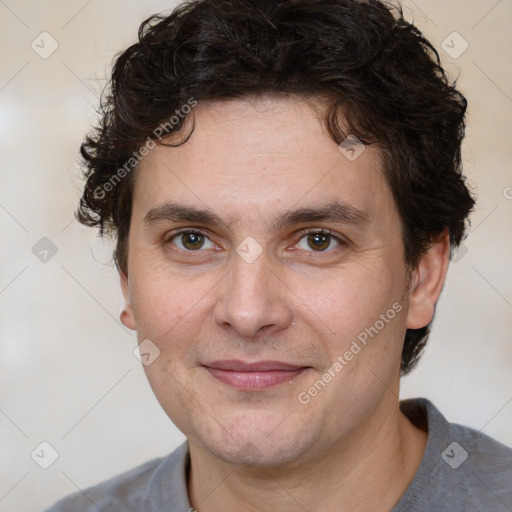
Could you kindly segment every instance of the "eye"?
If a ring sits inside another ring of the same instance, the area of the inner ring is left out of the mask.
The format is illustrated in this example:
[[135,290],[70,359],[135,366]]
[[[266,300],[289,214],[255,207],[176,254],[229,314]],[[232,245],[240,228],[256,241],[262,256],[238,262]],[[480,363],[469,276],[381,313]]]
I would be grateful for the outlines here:
[[[184,230],[173,234],[167,239],[166,243],[171,243],[183,251],[196,252],[203,248],[210,249],[214,249],[215,245],[209,239],[205,234],[199,231],[191,230]],[[208,247],[208,242],[211,246]]]
[[[330,231],[322,229],[323,230],[312,230],[305,233],[301,238],[297,246],[299,249],[308,250],[312,248],[314,252],[331,252],[326,250],[329,248],[333,249],[332,245],[333,241],[336,244],[334,248],[345,244],[342,240],[331,233]],[[303,239],[305,242],[301,248],[300,246]]]

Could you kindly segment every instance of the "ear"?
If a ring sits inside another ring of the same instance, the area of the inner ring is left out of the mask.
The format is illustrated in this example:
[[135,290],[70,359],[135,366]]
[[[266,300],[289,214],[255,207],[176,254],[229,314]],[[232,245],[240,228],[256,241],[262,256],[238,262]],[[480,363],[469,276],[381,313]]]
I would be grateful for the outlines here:
[[120,272],[120,282],[123,295],[125,303],[121,312],[120,317],[122,324],[131,329],[134,330],[136,329],[135,319],[132,307],[130,301],[130,294],[128,277],[122,272]]
[[447,273],[450,256],[450,249],[449,232],[447,228],[431,246],[423,256],[417,268],[412,272],[410,284],[409,301],[409,306],[406,327],[410,329],[418,329],[424,327],[430,323],[434,317],[435,305],[442,291]]

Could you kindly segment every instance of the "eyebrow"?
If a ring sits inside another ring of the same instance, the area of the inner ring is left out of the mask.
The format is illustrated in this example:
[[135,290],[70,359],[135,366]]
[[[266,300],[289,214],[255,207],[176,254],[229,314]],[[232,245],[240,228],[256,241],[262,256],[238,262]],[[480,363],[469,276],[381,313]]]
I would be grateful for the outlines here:
[[[304,207],[296,209],[287,210],[272,220],[270,227],[272,231],[278,231],[297,224],[322,221],[353,225],[361,225],[367,223],[370,215],[340,200],[333,202],[317,207]],[[167,202],[149,210],[143,220],[144,227],[161,221],[197,223],[213,227],[218,226],[228,229],[228,224],[212,211],[178,203]]]

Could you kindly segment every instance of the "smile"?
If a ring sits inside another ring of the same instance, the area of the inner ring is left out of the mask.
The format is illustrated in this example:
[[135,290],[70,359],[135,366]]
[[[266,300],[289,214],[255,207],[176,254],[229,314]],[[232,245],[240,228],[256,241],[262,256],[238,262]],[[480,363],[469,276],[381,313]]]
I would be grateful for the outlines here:
[[216,361],[203,365],[206,370],[214,377],[220,381],[235,388],[245,390],[261,390],[278,385],[287,381],[291,381],[310,367],[291,365],[286,363],[274,361],[265,361],[253,363],[245,363],[241,361],[233,360],[227,360],[225,361]]

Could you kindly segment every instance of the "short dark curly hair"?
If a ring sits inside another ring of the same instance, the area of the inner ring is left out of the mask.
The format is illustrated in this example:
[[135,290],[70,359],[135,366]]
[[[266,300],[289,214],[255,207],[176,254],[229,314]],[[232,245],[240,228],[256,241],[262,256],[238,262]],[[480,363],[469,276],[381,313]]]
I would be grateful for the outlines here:
[[[179,132],[186,117],[184,105],[207,100],[238,98],[249,95],[280,94],[326,98],[325,123],[331,137],[339,144],[351,133],[367,144],[375,144],[382,152],[385,176],[396,202],[402,223],[405,263],[412,270],[435,239],[448,228],[452,250],[461,243],[474,202],[462,176],[461,145],[465,129],[466,99],[448,79],[436,50],[417,28],[405,20],[401,8],[378,0],[190,0],[180,4],[169,16],[155,15],[144,21],[139,29],[137,42],[116,57],[110,84],[104,91],[100,108],[101,122],[81,145],[86,184],[76,216],[82,224],[99,227],[101,237],[107,234],[117,240],[113,258],[119,270],[127,275],[128,237],[132,207],[134,176],[143,145],[162,143],[160,126],[166,124],[166,133]],[[429,335],[430,325],[406,332],[401,364],[402,374],[408,373],[416,363]],[[185,143],[190,134],[177,144]]]

